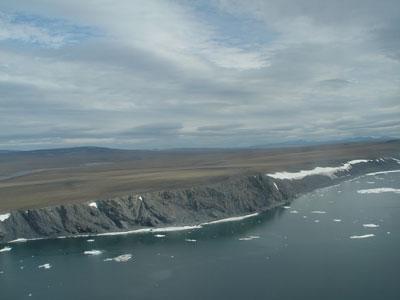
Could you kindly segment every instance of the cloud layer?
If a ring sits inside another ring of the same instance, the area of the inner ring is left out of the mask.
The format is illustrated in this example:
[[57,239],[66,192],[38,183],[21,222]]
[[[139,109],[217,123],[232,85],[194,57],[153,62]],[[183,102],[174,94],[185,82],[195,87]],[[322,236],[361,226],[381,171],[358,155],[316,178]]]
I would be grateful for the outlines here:
[[3,0],[0,7],[0,148],[17,149],[87,145],[133,148],[206,147],[233,147],[276,143],[299,139],[316,141],[364,136],[400,136],[400,22],[398,1],[351,0],[347,1],[288,0],[150,1],[119,1],[37,0],[33,1]]

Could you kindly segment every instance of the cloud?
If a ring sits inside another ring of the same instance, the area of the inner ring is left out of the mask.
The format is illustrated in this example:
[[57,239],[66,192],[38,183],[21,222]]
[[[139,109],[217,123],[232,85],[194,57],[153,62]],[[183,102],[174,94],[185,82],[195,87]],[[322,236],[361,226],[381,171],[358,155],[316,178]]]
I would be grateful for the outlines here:
[[4,133],[0,135],[0,148],[20,148],[89,144],[131,148],[180,147],[229,147],[282,142],[293,139],[310,139],[314,140],[363,135],[399,136],[398,123],[400,89],[398,79],[400,68],[397,38],[400,28],[398,1],[377,2],[372,0],[330,1],[304,0],[239,1],[229,0],[196,2],[190,1],[101,1],[91,2],[38,0],[34,2],[3,0],[0,4],[0,124]]

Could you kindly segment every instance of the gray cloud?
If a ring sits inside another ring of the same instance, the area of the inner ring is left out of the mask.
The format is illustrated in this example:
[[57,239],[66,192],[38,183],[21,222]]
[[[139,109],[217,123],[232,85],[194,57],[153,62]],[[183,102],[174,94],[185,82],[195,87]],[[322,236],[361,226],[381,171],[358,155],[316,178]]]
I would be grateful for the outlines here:
[[[7,24],[0,31],[0,125],[3,130],[0,136],[0,148],[32,148],[91,144],[131,148],[244,146],[302,139],[319,140],[373,135],[399,137],[400,58],[399,53],[400,5],[398,1],[352,0],[348,1],[286,0],[256,1],[217,0],[194,4],[190,1],[119,1],[115,4],[100,0],[95,6],[78,0],[60,1],[38,0],[33,2],[4,0],[0,4],[1,18]],[[25,14],[38,21],[11,23],[10,16]],[[245,31],[237,30],[244,24],[257,32],[258,39],[247,37]],[[56,24],[66,24],[68,28],[55,31],[50,20],[58,20]],[[10,38],[16,31],[20,39]],[[221,18],[210,16],[210,11]]]

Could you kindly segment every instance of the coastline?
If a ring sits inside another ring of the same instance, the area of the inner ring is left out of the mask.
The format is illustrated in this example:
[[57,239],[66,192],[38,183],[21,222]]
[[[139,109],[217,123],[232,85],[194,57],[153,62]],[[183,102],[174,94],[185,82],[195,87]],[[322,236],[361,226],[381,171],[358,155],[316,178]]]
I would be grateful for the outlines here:
[[363,161],[346,168],[339,166],[337,171],[326,174],[318,174],[314,173],[298,179],[274,178],[266,174],[238,177],[224,183],[189,189],[134,195],[112,199],[79,204],[63,205],[25,211],[15,211],[7,212],[7,217],[0,222],[0,244],[47,239],[76,238],[164,232],[182,230],[200,229],[204,226],[226,222],[237,221],[247,218],[256,216],[263,212],[277,207],[286,205],[299,196],[320,188],[328,187],[364,175],[376,175],[385,172],[399,172],[399,161],[394,158]]

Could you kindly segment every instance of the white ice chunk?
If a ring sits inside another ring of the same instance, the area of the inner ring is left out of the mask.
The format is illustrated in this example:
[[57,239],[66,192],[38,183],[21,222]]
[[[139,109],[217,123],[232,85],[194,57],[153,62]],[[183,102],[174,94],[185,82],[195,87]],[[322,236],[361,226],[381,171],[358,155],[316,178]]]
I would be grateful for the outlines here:
[[260,214],[258,213],[252,213],[254,214],[244,215],[245,216],[232,217],[218,220],[205,223],[200,224],[202,225],[206,225],[222,223],[229,222],[238,221],[253,217],[257,216]]
[[243,241],[247,241],[255,239],[258,239],[259,237],[260,236],[255,236],[251,235],[246,237],[240,238],[237,240]]
[[375,224],[363,224],[363,227],[370,228],[376,228],[380,226],[376,224]]
[[12,250],[12,248],[10,247],[5,247],[1,249],[0,248],[0,252],[7,252]]
[[89,251],[84,251],[84,254],[87,255],[99,255],[103,253],[103,251],[99,250],[87,250]]
[[42,265],[37,266],[39,267],[37,268],[49,269],[53,266],[50,265],[52,264],[46,263]]
[[317,214],[326,214],[326,212],[325,211],[321,211],[315,210],[317,211],[313,211],[310,213]]
[[384,193],[391,192],[396,193],[400,193],[400,189],[391,188],[383,187],[382,188],[366,189],[358,190],[357,193],[362,194],[373,194]]
[[341,222],[343,220],[339,219],[335,219],[332,221],[337,222]]
[[186,242],[197,242],[197,240],[193,239],[185,239]]
[[367,234],[363,235],[356,235],[350,236],[350,239],[363,239],[373,237],[376,235],[374,234]]
[[158,238],[162,238],[166,236],[167,235],[161,234],[155,234],[157,235],[153,235]]
[[124,255],[117,256],[113,258],[107,258],[103,260],[106,261],[110,261],[121,262],[125,262],[129,261],[132,257],[132,255],[130,254],[122,254]]

